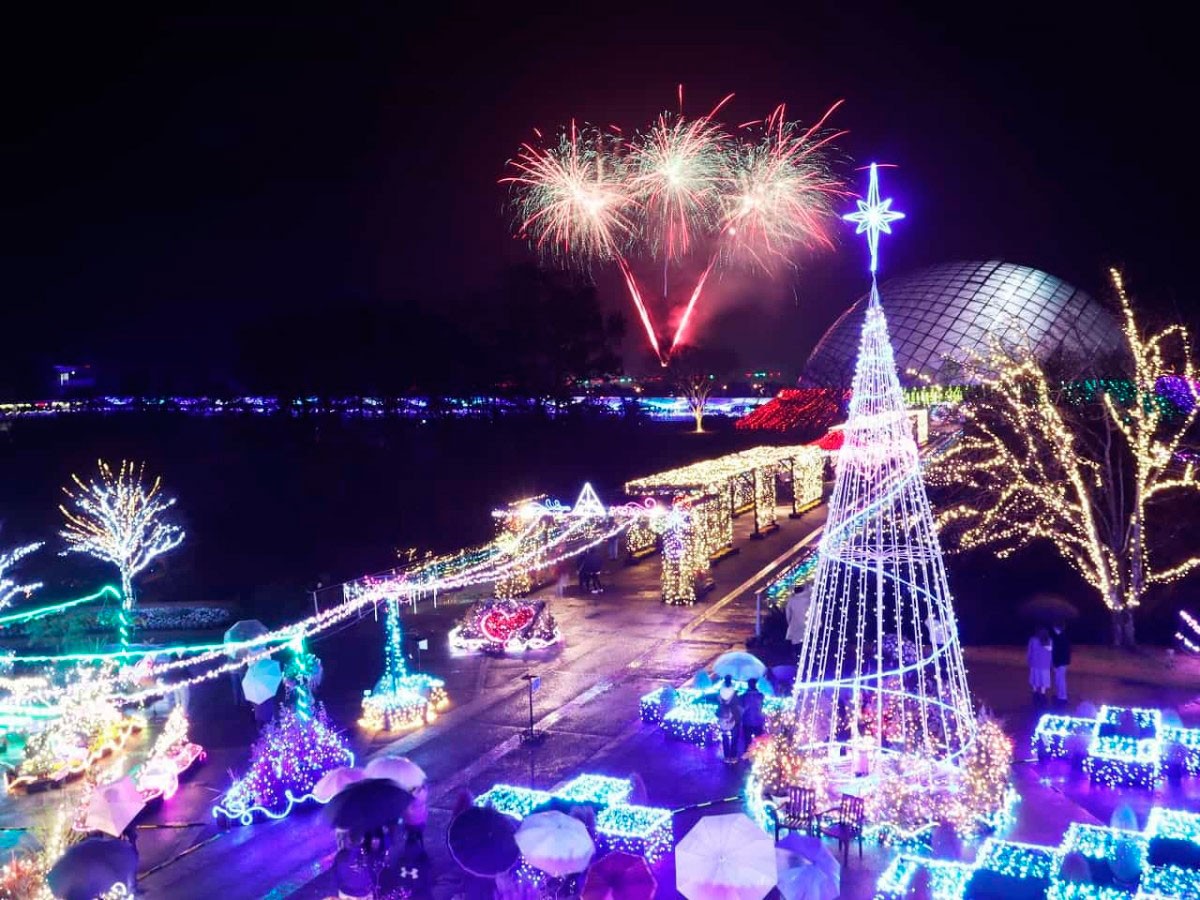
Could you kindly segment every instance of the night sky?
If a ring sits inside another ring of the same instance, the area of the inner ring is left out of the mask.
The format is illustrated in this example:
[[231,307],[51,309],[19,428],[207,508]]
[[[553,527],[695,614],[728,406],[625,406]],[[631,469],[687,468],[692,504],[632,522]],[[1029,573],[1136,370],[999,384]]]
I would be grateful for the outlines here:
[[[840,143],[843,175],[872,159],[893,164],[883,187],[909,216],[882,250],[885,275],[948,259],[999,257],[1040,267],[1093,291],[1102,288],[1104,267],[1120,261],[1145,305],[1155,313],[1196,318],[1186,275],[1188,148],[1177,140],[1191,106],[1189,30],[1166,16],[1125,6],[1118,20],[1088,6],[1077,13],[964,3],[941,11],[879,12],[864,4],[726,4],[623,13],[618,5],[424,4],[420,17],[388,7],[347,4],[279,17],[222,12],[126,17],[114,7],[81,15],[61,9],[6,24],[5,261],[8,345],[0,381],[14,382],[39,362],[88,360],[109,366],[132,355],[152,365],[212,374],[231,357],[234,336],[252,319],[354,303],[458,308],[531,252],[511,236],[499,175],[533,125],[551,131],[571,118],[634,128],[674,105],[676,84],[685,84],[688,112],[703,113],[726,92],[736,92],[727,121],[752,120],[784,101],[794,117],[811,122],[839,97],[847,101],[831,123],[851,131]],[[848,233],[835,253],[801,261],[800,274],[774,282],[731,278],[722,283],[716,330],[748,363],[797,369],[819,332],[863,287],[864,248]],[[625,299],[609,274],[598,279],[605,305],[624,310]],[[642,365],[631,327],[625,365]]]

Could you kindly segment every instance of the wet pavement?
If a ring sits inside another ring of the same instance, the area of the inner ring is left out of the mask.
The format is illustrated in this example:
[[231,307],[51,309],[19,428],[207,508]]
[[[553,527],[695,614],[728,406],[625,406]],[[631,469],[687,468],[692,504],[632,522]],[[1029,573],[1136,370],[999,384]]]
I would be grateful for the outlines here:
[[[460,877],[445,848],[444,833],[460,791],[478,794],[499,782],[549,789],[582,772],[641,777],[651,804],[676,809],[674,827],[678,839],[703,815],[737,809],[746,767],[722,765],[716,747],[701,748],[668,739],[659,729],[638,721],[638,697],[666,683],[678,684],[730,647],[741,647],[754,630],[754,591],[769,576],[772,564],[784,564],[819,527],[823,509],[794,521],[781,516],[781,530],[760,541],[747,540],[749,517],[736,519],[738,553],[716,566],[717,588],[691,608],[666,607],[659,600],[657,558],[629,567],[607,562],[604,594],[557,597],[553,588],[541,592],[562,627],[565,642],[548,650],[517,657],[451,656],[444,636],[470,598],[452,597],[405,618],[409,636],[428,635],[431,649],[421,653],[420,668],[445,679],[452,703],[436,722],[419,731],[392,737],[366,735],[354,724],[360,693],[374,681],[382,667],[382,626],[370,614],[312,645],[324,662],[325,678],[318,695],[347,732],[362,762],[376,754],[404,753],[427,770],[433,790],[426,844],[436,873],[435,898],[450,898],[461,890]],[[193,736],[209,750],[209,759],[187,778],[176,796],[146,813],[139,836],[142,892],[149,898],[271,897],[318,898],[336,896],[329,868],[334,850],[333,836],[316,808],[301,808],[285,820],[221,829],[208,810],[246,760],[256,730],[250,706],[235,702],[230,682],[223,679],[192,691]],[[1142,815],[1153,799],[1150,793],[1097,789],[1061,764],[1020,763],[1016,778],[1024,798],[1011,836],[1019,840],[1055,844],[1071,820],[1105,821],[1118,803],[1131,798]],[[1184,706],[1199,690],[1192,672],[1166,678],[1144,665],[1123,665],[1081,649],[1072,693],[1095,702]],[[1033,723],[1022,654],[1015,648],[968,648],[971,685],[978,698],[1000,716],[1016,741],[1018,759],[1025,759]],[[842,897],[867,898],[891,854],[868,845],[864,861],[853,857],[844,874]],[[0,827],[22,826],[45,817],[64,792],[0,799]],[[524,673],[539,674],[542,686],[534,695],[534,726],[543,739],[533,746],[520,738],[530,719]],[[671,856],[656,865],[661,897],[676,897]],[[135,761],[150,745],[152,734],[140,737],[135,750],[115,771]],[[1197,804],[1200,793],[1192,786],[1173,803]],[[785,648],[767,662],[794,662]]]

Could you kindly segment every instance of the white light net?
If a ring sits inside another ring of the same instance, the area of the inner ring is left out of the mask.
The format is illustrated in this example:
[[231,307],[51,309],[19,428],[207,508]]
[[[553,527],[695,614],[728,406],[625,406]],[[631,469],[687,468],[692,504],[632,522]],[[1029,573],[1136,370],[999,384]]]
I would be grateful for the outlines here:
[[863,329],[847,423],[819,557],[795,690],[795,749],[840,756],[843,747],[867,745],[881,752],[918,754],[934,759],[954,758],[972,740],[976,727],[949,588],[910,421],[906,413],[882,306],[874,282]]

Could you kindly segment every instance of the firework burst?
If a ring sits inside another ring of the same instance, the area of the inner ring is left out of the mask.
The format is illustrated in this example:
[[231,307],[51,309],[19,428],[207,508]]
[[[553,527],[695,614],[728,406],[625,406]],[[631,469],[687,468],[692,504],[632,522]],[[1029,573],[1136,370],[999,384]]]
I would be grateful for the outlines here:
[[713,118],[728,97],[706,117],[689,121],[680,116],[661,115],[653,126],[632,143],[628,157],[629,185],[632,196],[638,201],[645,236],[651,250],[674,262],[688,255],[697,236],[710,234],[719,220],[722,189],[726,176],[729,135]]
[[839,102],[814,126],[805,130],[786,119],[784,106],[780,106],[762,123],[746,123],[744,129],[762,129],[758,143],[739,143],[731,155],[723,199],[722,256],[729,261],[749,261],[766,268],[779,261],[788,261],[799,246],[832,246],[827,224],[834,220],[833,199],[845,195],[841,183],[829,171],[823,148],[846,132],[821,135],[817,133]]
[[[665,113],[649,128],[626,143],[614,133],[572,125],[552,147],[524,144],[503,181],[510,185],[517,210],[517,232],[543,254],[586,266],[604,261],[617,263],[652,349],[664,365],[683,339],[713,271],[725,265],[749,265],[769,271],[804,247],[832,247],[829,225],[835,218],[832,201],[846,192],[828,168],[828,145],[846,132],[821,132],[839,100],[816,125],[806,129],[788,120],[782,105],[764,120],[748,123],[731,133],[714,118],[732,94],[701,119],[683,117],[681,90],[679,114]],[[661,262],[664,302],[671,291],[668,273],[674,265],[694,280],[670,345],[661,344],[630,260],[642,258]]]
[[528,237],[540,251],[586,262],[616,259],[635,234],[635,222],[631,215],[633,206],[620,157],[614,147],[615,139],[593,128],[578,129],[574,123],[553,148],[542,148],[526,143],[510,164],[516,173],[500,180],[511,185],[519,215],[518,234]]

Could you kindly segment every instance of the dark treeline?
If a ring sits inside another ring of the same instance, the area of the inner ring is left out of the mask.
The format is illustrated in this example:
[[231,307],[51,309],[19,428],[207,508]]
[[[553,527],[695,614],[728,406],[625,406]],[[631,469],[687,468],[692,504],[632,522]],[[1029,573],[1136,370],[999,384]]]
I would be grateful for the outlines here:
[[[491,289],[440,302],[363,300],[293,308],[276,305],[271,311],[251,313],[218,336],[195,328],[186,342],[134,338],[132,326],[116,336],[88,340],[66,333],[56,354],[7,359],[0,367],[0,398],[38,400],[56,393],[52,364],[91,365],[96,381],[83,392],[147,395],[171,394],[229,396],[244,394],[299,396],[446,394],[496,390],[545,395],[566,392],[574,379],[620,371],[619,345],[626,325],[620,314],[604,314],[594,285],[582,275],[541,269],[531,264],[510,268]],[[160,329],[175,331],[164,319]]]

